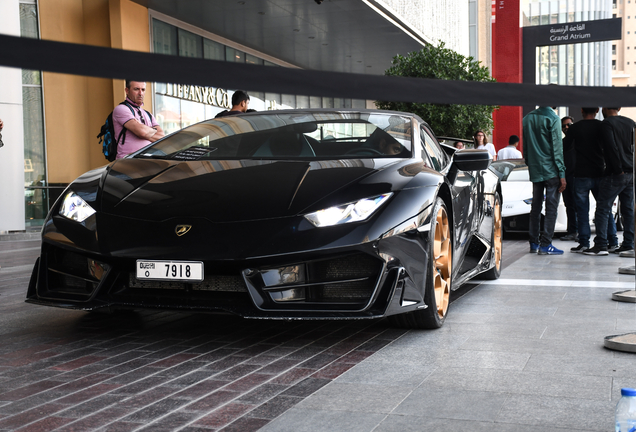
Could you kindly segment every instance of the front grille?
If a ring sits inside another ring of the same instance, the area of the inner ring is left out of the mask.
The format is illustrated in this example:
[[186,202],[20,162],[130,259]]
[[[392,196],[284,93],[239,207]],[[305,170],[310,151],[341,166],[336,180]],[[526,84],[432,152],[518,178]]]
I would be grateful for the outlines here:
[[129,288],[150,289],[175,290],[184,290],[188,288],[197,291],[232,292],[248,292],[241,275],[218,275],[206,276],[202,282],[189,283],[169,281],[152,281],[138,280],[134,273],[129,273]]
[[378,270],[379,260],[365,254],[357,254],[335,259],[316,261],[308,263],[309,278],[324,282],[373,276]]
[[259,306],[266,309],[281,309],[324,308],[348,310],[359,308],[369,302],[374,293],[383,264],[380,259],[366,254],[359,253],[340,257],[306,262],[274,268],[261,269],[257,271],[249,270],[246,274],[251,289],[264,292],[264,296],[259,293],[256,297],[265,299],[265,303]]

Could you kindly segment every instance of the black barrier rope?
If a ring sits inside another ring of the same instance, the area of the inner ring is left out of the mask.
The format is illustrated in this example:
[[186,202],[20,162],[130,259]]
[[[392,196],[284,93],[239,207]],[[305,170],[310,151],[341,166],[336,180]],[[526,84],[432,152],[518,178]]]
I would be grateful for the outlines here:
[[636,106],[636,88],[617,87],[549,86],[542,85],[507,83],[491,83],[396,77],[310,70],[242,64],[212,60],[146,53],[85,45],[0,35],[0,65],[11,67],[94,77],[144,80],[150,82],[186,84],[234,89],[245,88],[264,92],[361,99],[442,104],[462,104],[518,106],[538,105],[543,106],[608,106],[621,107]]

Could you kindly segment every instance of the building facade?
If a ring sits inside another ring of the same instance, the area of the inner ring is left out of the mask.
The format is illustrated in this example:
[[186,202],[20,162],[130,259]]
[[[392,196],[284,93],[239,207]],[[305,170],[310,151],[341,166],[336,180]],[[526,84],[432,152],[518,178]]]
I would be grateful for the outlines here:
[[[612,0],[612,16],[623,18],[622,39],[612,42],[611,53],[612,85],[619,87],[631,87],[636,86],[636,0]],[[636,120],[636,108],[631,107],[629,108],[622,108],[620,114]]]
[[[605,41],[537,47],[536,76],[537,84],[547,85],[552,84],[582,86],[612,86],[611,49],[614,42]],[[523,11],[525,24],[531,26],[538,25],[555,24],[597,20],[612,18],[612,5],[611,0],[530,0]],[[558,107],[558,113],[561,118],[569,114],[569,107]],[[573,114],[578,115],[578,110]]]

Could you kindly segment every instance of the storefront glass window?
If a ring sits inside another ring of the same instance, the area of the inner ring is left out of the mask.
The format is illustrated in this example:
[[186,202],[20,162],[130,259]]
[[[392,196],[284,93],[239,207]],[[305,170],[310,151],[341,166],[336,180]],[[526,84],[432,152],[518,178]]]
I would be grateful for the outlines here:
[[180,100],[176,98],[165,96],[161,94],[155,94],[155,107],[156,105],[155,116],[159,124],[160,124],[166,135],[181,129],[181,111]]
[[233,62],[241,63],[245,63],[245,53],[241,51],[234,49],[235,48],[226,47],[226,61]]
[[225,49],[224,45],[214,41],[207,39],[203,39],[203,58],[208,59],[225,61]]
[[170,25],[157,20],[153,20],[153,44],[155,53],[171,55],[177,55],[178,53],[177,31],[176,27]]
[[[22,70],[23,116],[24,138],[24,157],[25,209],[26,227],[42,225],[48,211],[48,186],[46,168],[46,157],[44,137],[44,122],[41,80],[41,71]],[[37,5],[32,3],[20,3],[20,25],[22,37],[39,38],[38,26]]]
[[246,54],[246,63],[251,64],[259,65],[263,65],[263,60],[255,56],[248,54]]
[[178,29],[178,36],[179,56],[190,57],[203,58],[202,37],[181,29]]
[[[154,83],[156,118],[166,133],[170,133],[192,124],[213,117],[220,112],[231,107],[231,96],[234,91],[217,88],[182,85],[175,83]],[[153,42],[154,52],[167,54],[260,65],[280,67],[274,63],[169,24],[153,19]],[[338,98],[327,98],[262,92],[251,90],[246,86],[250,99],[250,108],[258,111],[275,109],[332,108],[366,108],[366,101]]]
[[296,98],[296,107],[299,109],[305,109],[309,108],[309,96],[297,95]]

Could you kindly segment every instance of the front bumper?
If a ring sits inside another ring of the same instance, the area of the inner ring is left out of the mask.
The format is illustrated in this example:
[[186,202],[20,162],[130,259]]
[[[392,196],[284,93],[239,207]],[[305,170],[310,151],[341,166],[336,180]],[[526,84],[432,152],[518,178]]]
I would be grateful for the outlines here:
[[387,262],[376,253],[374,245],[364,244],[359,247],[275,257],[259,260],[242,260],[218,262],[204,262],[205,278],[201,283],[166,281],[139,281],[135,275],[135,259],[107,257],[44,241],[41,256],[35,264],[27,295],[27,303],[81,310],[112,309],[161,309],[234,314],[248,318],[300,319],[375,318],[385,315],[397,288],[404,285],[405,273],[398,260],[392,259]]

